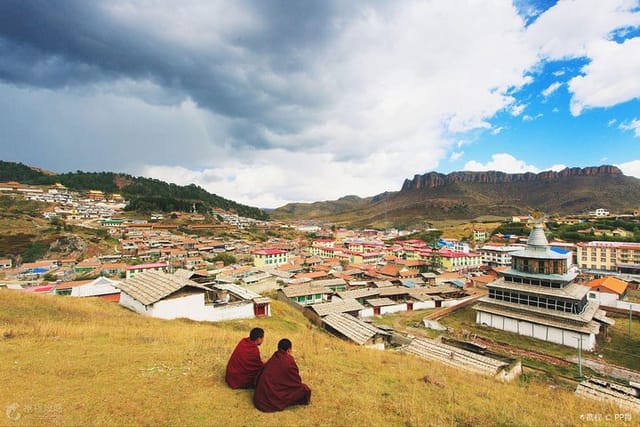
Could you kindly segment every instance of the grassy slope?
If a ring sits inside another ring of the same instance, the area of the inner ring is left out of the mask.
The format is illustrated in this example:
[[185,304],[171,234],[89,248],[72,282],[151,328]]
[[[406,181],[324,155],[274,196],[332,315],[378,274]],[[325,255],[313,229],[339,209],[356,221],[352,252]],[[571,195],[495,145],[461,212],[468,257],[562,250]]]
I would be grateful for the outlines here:
[[[0,343],[0,380],[5,391],[0,402],[3,408],[16,403],[22,418],[15,422],[0,414],[0,425],[102,424],[270,426],[305,425],[571,425],[580,423],[579,415],[589,413],[613,414],[621,411],[606,404],[581,399],[569,392],[536,382],[504,384],[396,352],[368,350],[334,338],[309,325],[299,313],[277,301],[273,303],[273,317],[265,319],[212,323],[150,319],[130,312],[113,303],[20,293],[2,290],[0,294]],[[265,327],[266,339],[261,349],[265,358],[272,353],[278,340],[285,336],[292,339],[302,378],[313,389],[312,404],[307,407],[296,407],[277,414],[264,414],[253,408],[250,390],[233,391],[226,387],[223,378],[226,361],[236,343],[253,326]]]

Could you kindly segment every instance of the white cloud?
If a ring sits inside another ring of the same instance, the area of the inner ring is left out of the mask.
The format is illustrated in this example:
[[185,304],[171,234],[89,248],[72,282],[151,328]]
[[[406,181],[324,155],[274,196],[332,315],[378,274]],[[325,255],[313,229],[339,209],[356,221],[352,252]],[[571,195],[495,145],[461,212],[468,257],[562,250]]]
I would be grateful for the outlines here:
[[571,113],[575,116],[580,115],[585,108],[602,107],[608,107],[640,97],[640,51],[640,37],[627,40],[622,44],[611,41],[603,41],[595,42],[589,46],[589,55],[592,61],[582,69],[583,75],[572,78],[569,82],[569,89],[573,94],[570,106]]
[[[381,188],[387,190],[399,190],[406,176],[401,173],[397,180],[389,180],[389,170],[397,167],[403,160],[392,155],[388,157],[377,155],[361,164],[354,162],[336,162],[331,159],[331,155],[322,153],[297,153],[280,150],[254,152],[255,158],[243,161],[229,161],[224,166],[196,171],[181,167],[147,165],[140,169],[140,174],[182,185],[194,183],[213,193],[229,198],[241,203],[264,208],[274,208],[290,202],[301,201],[334,200],[347,194],[356,194],[362,196],[370,196],[383,191],[372,192],[371,188]],[[437,165],[420,156],[418,162],[410,162],[412,170],[420,170],[418,163],[430,170]],[[286,169],[280,165],[291,165]]]
[[591,45],[595,41],[608,39],[611,32],[618,28],[640,25],[640,16],[637,12],[637,2],[628,0],[581,0],[579,1],[560,1],[539,17],[527,30],[527,36],[530,42],[539,49],[541,56],[556,59],[574,58],[585,56],[592,56]]
[[640,160],[634,160],[627,162],[616,165],[625,175],[640,178]]
[[570,103],[570,111],[575,116],[580,115],[585,108],[608,107],[640,96],[640,83],[637,78],[640,73],[640,38],[629,39],[620,44],[611,40],[612,34],[633,27],[640,26],[640,14],[637,9],[637,2],[628,0],[584,0],[580,1],[561,1],[541,15],[527,30],[528,41],[539,50],[541,57],[553,60],[585,57],[591,61],[581,70],[581,75],[572,78],[567,85],[572,96]]
[[[309,201],[336,198],[346,194],[370,195],[399,188],[405,177],[436,168],[443,159],[460,160],[464,153],[460,147],[474,141],[474,132],[497,135],[504,128],[490,123],[499,112],[531,121],[543,115],[523,115],[528,106],[518,91],[533,80],[531,71],[545,61],[586,56],[591,60],[568,84],[574,116],[586,108],[612,105],[638,96],[640,81],[640,39],[617,44],[606,39],[614,29],[639,23],[638,13],[629,13],[630,2],[588,0],[579,2],[558,2],[527,28],[511,2],[467,2],[463,8],[456,2],[394,2],[350,7],[347,15],[327,7],[328,24],[321,36],[309,35],[310,44],[300,43],[276,57],[261,37],[273,18],[265,9],[248,7],[246,3],[187,1],[178,8],[171,3],[153,2],[153,8],[126,1],[105,2],[102,8],[116,29],[137,31],[121,37],[144,38],[144,44],[164,47],[157,63],[136,64],[142,69],[158,66],[163,72],[139,72],[120,78],[112,76],[89,87],[44,90],[0,84],[0,99],[12,100],[0,104],[0,128],[6,141],[31,141],[27,148],[3,147],[3,154],[21,161],[38,156],[38,166],[47,167],[55,158],[57,170],[80,169],[134,172],[182,184],[194,182],[221,196],[252,205],[272,208],[290,201]],[[505,153],[494,155],[489,163],[467,162],[468,168],[495,169],[518,172],[538,169]],[[198,92],[215,91],[214,76],[229,77],[212,98],[197,99]],[[558,89],[562,83],[556,81],[542,92],[545,98]],[[286,30],[273,43],[291,41]],[[227,102],[239,108],[223,109]],[[186,84],[191,77],[197,81],[191,86]],[[259,99],[265,104],[243,101]]]
[[624,130],[629,130],[633,131],[636,137],[640,137],[640,120],[638,119],[634,119],[629,122],[625,123],[621,123],[618,128]]
[[543,115],[542,113],[538,113],[538,114],[534,116],[528,115],[524,115],[522,118],[523,121],[528,122],[533,121],[539,118],[543,117]]
[[518,116],[524,111],[527,106],[527,104],[515,104],[511,109],[511,113],[512,115],[517,117]]
[[563,85],[559,82],[554,82],[545,89],[542,91],[542,95],[546,98],[550,96],[552,94]]
[[617,121],[618,120],[614,118],[614,119],[609,120],[607,124],[608,127],[610,127],[614,125]]
[[450,156],[449,160],[454,161],[456,161],[460,159],[464,155],[464,151],[460,151],[458,152],[452,152]]
[[[499,171],[509,173],[521,173],[530,172],[537,173],[543,171],[536,166],[527,164],[525,161],[517,159],[509,153],[497,153],[492,155],[491,160],[484,164],[476,161],[470,161],[466,163],[463,169],[469,171]],[[554,165],[544,170],[551,170],[558,171],[563,169],[567,166],[561,165]]]

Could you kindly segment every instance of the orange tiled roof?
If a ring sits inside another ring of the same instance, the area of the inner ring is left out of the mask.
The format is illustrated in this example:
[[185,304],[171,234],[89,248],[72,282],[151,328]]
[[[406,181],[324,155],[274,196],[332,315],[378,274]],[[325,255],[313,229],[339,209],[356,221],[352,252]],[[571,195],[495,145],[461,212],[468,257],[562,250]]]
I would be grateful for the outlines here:
[[294,278],[304,278],[317,279],[327,277],[327,272],[321,271],[311,271],[313,272],[295,274]]
[[620,295],[624,293],[628,285],[627,283],[621,280],[611,276],[607,276],[599,279],[596,279],[588,283],[588,286],[593,289],[598,287],[605,288],[616,293]]
[[378,273],[388,276],[397,277],[402,266],[394,264],[387,264],[382,267],[382,268],[378,270]]

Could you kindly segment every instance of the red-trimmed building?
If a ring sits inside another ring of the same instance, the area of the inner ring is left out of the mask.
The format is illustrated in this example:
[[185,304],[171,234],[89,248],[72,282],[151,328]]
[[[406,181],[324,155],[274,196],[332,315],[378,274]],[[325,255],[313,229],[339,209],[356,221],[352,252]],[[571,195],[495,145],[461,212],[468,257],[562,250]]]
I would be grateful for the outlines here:
[[265,249],[261,250],[256,250],[254,253],[254,266],[259,268],[264,267],[276,267],[280,265],[286,264],[289,262],[288,257],[288,252],[284,250],[278,249]]

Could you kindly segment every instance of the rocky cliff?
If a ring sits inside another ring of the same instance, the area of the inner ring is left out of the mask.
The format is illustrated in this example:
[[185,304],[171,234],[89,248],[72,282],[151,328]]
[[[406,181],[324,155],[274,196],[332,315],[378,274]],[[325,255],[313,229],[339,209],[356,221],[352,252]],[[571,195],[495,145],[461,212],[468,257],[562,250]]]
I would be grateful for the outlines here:
[[435,172],[430,172],[423,175],[415,175],[413,179],[406,179],[403,184],[400,192],[425,189],[433,189],[450,184],[459,183],[468,183],[499,184],[517,182],[536,182],[555,181],[567,177],[590,176],[621,176],[622,172],[619,168],[609,165],[601,165],[603,166],[579,168],[578,167],[570,168],[566,168],[560,171],[546,171],[538,173],[522,173],[512,174],[496,171],[477,172],[467,171],[453,172],[447,175]]

